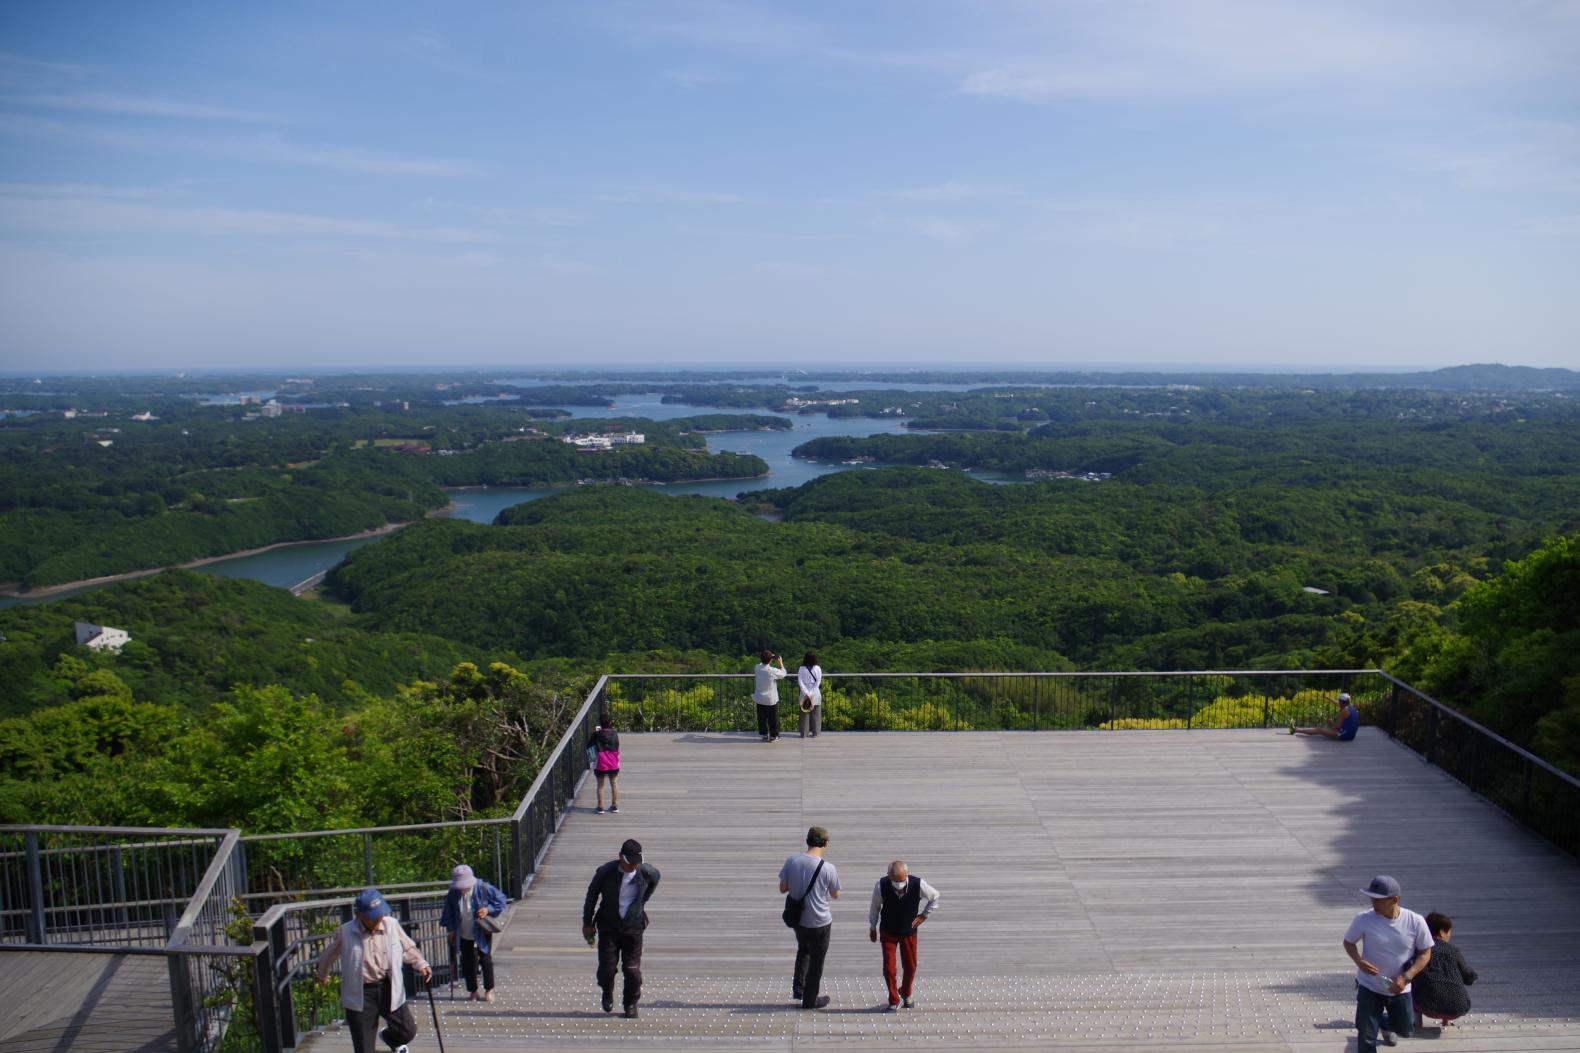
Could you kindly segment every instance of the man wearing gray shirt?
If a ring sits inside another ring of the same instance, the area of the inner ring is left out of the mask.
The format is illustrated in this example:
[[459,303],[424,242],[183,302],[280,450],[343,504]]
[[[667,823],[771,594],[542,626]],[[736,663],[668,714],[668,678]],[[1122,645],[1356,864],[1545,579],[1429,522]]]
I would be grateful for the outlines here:
[[781,894],[794,895],[802,900],[801,918],[795,928],[797,947],[792,986],[793,994],[803,1009],[826,1008],[831,998],[820,993],[822,974],[829,947],[832,927],[831,901],[841,895],[837,868],[823,858],[830,835],[824,827],[812,826],[806,834],[807,851],[789,856],[779,872],[779,890]]

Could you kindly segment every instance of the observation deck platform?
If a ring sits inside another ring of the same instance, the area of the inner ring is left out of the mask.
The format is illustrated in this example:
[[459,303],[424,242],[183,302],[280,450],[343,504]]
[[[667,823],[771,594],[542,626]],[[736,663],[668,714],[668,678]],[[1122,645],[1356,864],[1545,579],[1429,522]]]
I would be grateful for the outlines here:
[[[670,1048],[765,1051],[847,1046],[940,1049],[1331,1051],[1354,1049],[1352,968],[1339,943],[1350,918],[1369,903],[1358,891],[1377,872],[1400,879],[1406,907],[1455,919],[1455,941],[1481,976],[1463,1024],[1401,1042],[1446,1051],[1580,1050],[1580,865],[1373,728],[1348,745],[1261,730],[1080,732],[838,733],[766,744],[745,734],[622,734],[621,813],[597,816],[589,778],[496,950],[496,1002],[466,1003],[463,988],[437,993],[446,1049],[459,1052],[649,1044]],[[589,875],[634,836],[664,876],[649,911],[640,1020],[599,1012],[594,953],[579,938],[580,910]],[[789,998],[795,938],[779,921],[778,867],[812,824],[827,826],[842,885],[824,984],[830,1009],[803,1012]],[[894,857],[941,890],[940,910],[921,930],[916,1010],[885,1014],[879,950],[866,939],[871,888]],[[311,1053],[351,1048],[343,1029],[304,1040]],[[419,1002],[417,1053],[438,1049],[427,1005]]]

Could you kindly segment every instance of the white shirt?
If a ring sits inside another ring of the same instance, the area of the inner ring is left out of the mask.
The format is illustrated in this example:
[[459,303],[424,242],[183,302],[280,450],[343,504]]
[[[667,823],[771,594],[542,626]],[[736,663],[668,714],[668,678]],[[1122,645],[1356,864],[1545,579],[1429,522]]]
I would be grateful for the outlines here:
[[462,893],[458,902],[459,922],[458,934],[461,939],[475,942],[475,909],[473,905],[473,890],[469,889]]
[[809,697],[813,706],[821,705],[821,686],[823,675],[820,665],[809,667],[803,666],[798,669],[797,677],[800,690],[802,694]]
[[759,705],[775,705],[779,703],[777,681],[788,675],[784,669],[765,663],[758,663],[754,669],[755,679],[754,702]]
[[[1394,919],[1387,918],[1371,908],[1356,915],[1345,934],[1344,942],[1361,945],[1361,957],[1379,970],[1379,975],[1373,976],[1357,969],[1356,982],[1379,994],[1391,995],[1388,981],[1399,976],[1418,952],[1435,946],[1423,916],[1401,907]],[[1412,989],[1406,984],[1404,994]]]
[[638,870],[634,869],[629,872],[622,871],[622,881],[619,893],[619,914],[624,919],[637,897],[638,892],[636,881]]

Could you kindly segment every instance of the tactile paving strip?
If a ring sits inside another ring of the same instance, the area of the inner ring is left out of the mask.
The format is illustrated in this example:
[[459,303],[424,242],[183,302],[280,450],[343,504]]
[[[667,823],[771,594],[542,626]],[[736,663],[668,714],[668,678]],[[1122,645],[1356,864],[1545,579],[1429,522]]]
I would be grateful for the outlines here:
[[[827,1010],[803,1011],[790,1000],[788,979],[666,975],[658,971],[646,979],[638,1020],[600,1012],[595,984],[523,970],[502,979],[493,1004],[437,998],[447,1043],[466,1050],[633,1040],[698,1044],[879,1041],[969,1044],[1046,1043],[1050,1045],[1208,1043],[1242,1043],[1260,1039],[1320,1039],[1348,1030],[1354,1003],[1349,979],[1330,972],[1169,972],[1023,977],[919,978],[915,1009],[887,1014],[881,978],[832,977],[824,989],[833,1001]],[[1545,1006],[1546,1014],[1474,1013],[1455,1033],[1547,1034],[1580,1032],[1580,1009],[1568,980],[1547,991],[1521,991],[1522,1001]],[[426,1011],[419,1018],[425,1033],[431,1025]]]

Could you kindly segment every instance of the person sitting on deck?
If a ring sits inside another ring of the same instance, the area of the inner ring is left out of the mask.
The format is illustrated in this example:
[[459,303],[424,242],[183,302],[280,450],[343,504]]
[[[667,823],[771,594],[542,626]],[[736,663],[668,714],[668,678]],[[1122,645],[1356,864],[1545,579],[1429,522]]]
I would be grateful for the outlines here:
[[1360,714],[1348,693],[1341,693],[1336,697],[1328,696],[1341,707],[1340,717],[1332,724],[1307,727],[1297,727],[1292,721],[1289,727],[1291,735],[1303,735],[1323,737],[1345,742],[1352,741],[1356,736],[1360,723]]
[[1445,1025],[1469,1012],[1471,1002],[1466,987],[1476,982],[1477,974],[1468,964],[1459,949],[1451,944],[1452,920],[1441,913],[1433,912],[1426,915],[1426,922],[1435,942],[1432,958],[1418,975],[1413,985],[1413,999],[1418,1027],[1423,1016],[1437,1019]]

